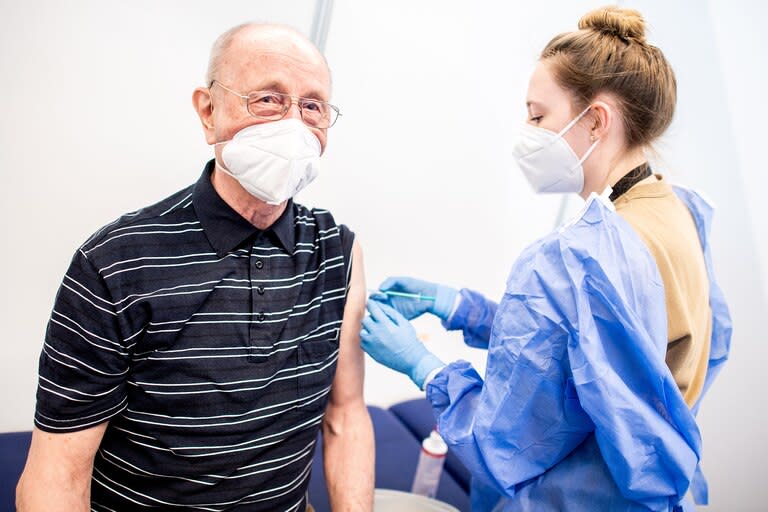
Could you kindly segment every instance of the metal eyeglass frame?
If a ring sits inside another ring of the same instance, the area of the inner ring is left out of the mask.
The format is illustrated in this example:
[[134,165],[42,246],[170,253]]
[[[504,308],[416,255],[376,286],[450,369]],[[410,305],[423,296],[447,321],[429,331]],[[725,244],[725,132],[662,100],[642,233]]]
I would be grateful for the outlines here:
[[[282,104],[283,111],[279,118],[273,120],[278,120],[284,118],[290,108],[294,103],[298,106],[303,123],[312,128],[323,129],[327,129],[331,127],[337,122],[339,117],[342,115],[338,107],[326,102],[309,98],[299,97],[273,91],[254,91],[244,95],[227,87],[217,80],[212,80],[209,86],[209,91],[215,83],[227,91],[242,99],[245,103],[246,109],[250,116],[261,119],[269,119],[269,117],[259,116],[252,113],[250,109],[250,96],[258,92],[267,92],[283,98],[288,98],[292,101],[286,105],[283,101]],[[327,126],[318,126],[308,123],[304,118],[303,110],[300,100],[303,100],[328,106],[332,112],[335,112],[335,116],[331,115],[333,121]]]

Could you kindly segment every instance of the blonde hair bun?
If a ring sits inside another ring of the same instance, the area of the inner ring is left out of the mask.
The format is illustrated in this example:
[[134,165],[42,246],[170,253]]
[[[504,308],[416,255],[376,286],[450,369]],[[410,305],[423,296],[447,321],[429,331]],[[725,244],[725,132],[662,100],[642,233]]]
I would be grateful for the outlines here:
[[589,12],[580,19],[577,27],[582,30],[590,30],[617,37],[625,41],[632,39],[641,43],[645,43],[645,34],[646,24],[644,18],[638,11],[614,6],[607,6]]
[[542,50],[540,58],[549,62],[549,70],[557,84],[571,94],[573,111],[582,111],[601,93],[611,94],[616,101],[624,129],[624,141],[629,148],[647,147],[667,129],[673,118],[676,104],[677,90],[674,72],[660,49],[645,42],[645,22],[641,14],[634,10],[612,7],[606,7],[589,12],[579,20],[579,30],[563,33],[555,36]]

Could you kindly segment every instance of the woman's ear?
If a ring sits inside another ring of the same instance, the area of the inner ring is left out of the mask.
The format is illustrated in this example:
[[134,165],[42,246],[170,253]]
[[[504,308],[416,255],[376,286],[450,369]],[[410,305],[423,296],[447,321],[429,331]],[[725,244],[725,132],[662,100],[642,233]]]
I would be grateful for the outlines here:
[[211,97],[211,92],[209,88],[199,87],[194,90],[192,98],[193,106],[201,121],[203,128],[207,144],[213,144],[217,142],[214,131],[213,108]]
[[589,123],[588,126],[590,133],[590,139],[593,141],[603,138],[610,129],[614,120],[614,106],[605,101],[599,99],[591,103],[591,108],[587,115]]

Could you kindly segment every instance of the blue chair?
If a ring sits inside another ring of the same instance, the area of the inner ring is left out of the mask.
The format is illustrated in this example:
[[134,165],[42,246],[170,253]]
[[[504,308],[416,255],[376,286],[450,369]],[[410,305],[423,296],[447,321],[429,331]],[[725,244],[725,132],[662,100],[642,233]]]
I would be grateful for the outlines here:
[[14,432],[0,434],[0,511],[11,511],[15,510],[15,488],[24,466],[31,441],[31,432]]

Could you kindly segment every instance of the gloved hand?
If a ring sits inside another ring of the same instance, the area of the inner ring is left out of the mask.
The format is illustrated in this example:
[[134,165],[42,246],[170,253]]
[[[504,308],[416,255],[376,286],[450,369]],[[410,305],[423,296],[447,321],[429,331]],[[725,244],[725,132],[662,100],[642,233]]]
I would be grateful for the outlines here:
[[371,298],[390,305],[409,320],[428,312],[433,313],[444,321],[449,318],[453,310],[458,291],[451,287],[407,277],[391,277],[382,282],[379,288],[382,292],[390,291],[414,294],[429,298],[423,299],[401,297],[379,293],[372,294]]
[[431,371],[444,365],[435,355],[428,351],[418,339],[415,331],[410,322],[394,309],[387,305],[374,300],[369,300],[367,305],[370,315],[363,319],[361,334],[362,349],[378,362],[398,372],[407,374],[419,388],[423,389],[424,381]]

